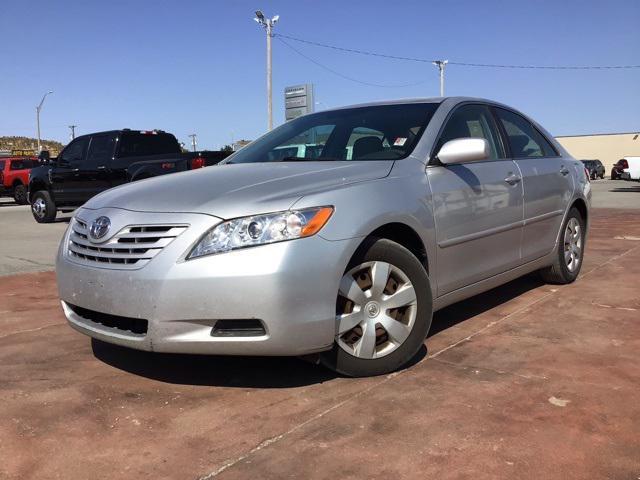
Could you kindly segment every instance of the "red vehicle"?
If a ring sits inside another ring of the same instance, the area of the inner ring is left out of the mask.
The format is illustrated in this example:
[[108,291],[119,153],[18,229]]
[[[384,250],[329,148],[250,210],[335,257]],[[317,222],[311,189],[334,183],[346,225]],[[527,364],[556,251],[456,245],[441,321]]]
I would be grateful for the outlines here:
[[0,157],[0,196],[12,196],[17,203],[23,205],[28,203],[27,196],[27,189],[29,182],[29,175],[31,168],[38,166],[39,163],[37,157]]

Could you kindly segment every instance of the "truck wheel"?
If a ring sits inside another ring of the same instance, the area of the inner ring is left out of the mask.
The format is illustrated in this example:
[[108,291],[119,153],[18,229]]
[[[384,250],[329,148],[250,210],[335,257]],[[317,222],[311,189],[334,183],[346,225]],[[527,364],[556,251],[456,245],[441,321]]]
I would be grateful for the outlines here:
[[22,184],[19,184],[14,187],[14,195],[13,195],[15,202],[21,205],[25,205],[28,204],[27,197],[27,191],[26,186]]
[[376,239],[359,250],[354,256],[343,275],[337,295],[336,316],[336,334],[333,349],[320,354],[320,361],[327,367],[345,375],[357,377],[380,375],[391,372],[408,363],[422,347],[432,321],[432,296],[428,277],[423,265],[410,251],[395,242],[385,239]]
[[51,223],[55,221],[57,212],[55,204],[48,191],[42,190],[35,193],[32,198],[31,208],[34,219],[39,223]]
[[585,242],[585,222],[580,213],[574,206],[570,211],[563,224],[556,252],[554,264],[539,271],[544,282],[555,284],[565,284],[572,283],[577,277],[581,268],[584,254]]

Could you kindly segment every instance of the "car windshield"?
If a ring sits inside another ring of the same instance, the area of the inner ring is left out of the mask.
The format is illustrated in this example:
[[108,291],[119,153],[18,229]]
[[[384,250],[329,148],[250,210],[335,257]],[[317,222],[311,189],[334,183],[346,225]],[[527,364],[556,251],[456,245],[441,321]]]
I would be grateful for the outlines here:
[[406,157],[412,152],[438,106],[438,103],[412,103],[408,104],[383,105],[351,108],[317,113],[304,116],[286,123],[240,150],[223,163],[244,163],[310,161],[343,161],[394,160]]

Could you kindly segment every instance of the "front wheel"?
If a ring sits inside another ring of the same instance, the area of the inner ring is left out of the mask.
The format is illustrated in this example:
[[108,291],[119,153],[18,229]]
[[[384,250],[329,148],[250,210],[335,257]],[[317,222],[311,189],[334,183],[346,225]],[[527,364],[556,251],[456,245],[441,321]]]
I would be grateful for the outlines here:
[[359,250],[351,261],[342,278],[337,296],[336,313],[336,335],[333,349],[320,355],[320,360],[324,365],[340,373],[355,377],[381,375],[391,372],[408,363],[417,353],[422,346],[432,321],[432,296],[428,277],[423,265],[410,251],[395,242],[385,239],[376,239]]
[[27,197],[27,190],[25,185],[21,184],[15,186],[14,191],[13,198],[14,196],[14,201],[20,205],[24,205],[28,204]]
[[540,271],[543,280],[549,283],[558,284],[565,284],[572,283],[577,277],[579,273],[583,262],[585,242],[585,221],[579,211],[574,207],[569,212],[563,224],[559,241],[557,247],[554,264]]
[[54,221],[57,213],[56,206],[48,191],[40,190],[33,195],[31,208],[34,219],[39,223],[50,223]]

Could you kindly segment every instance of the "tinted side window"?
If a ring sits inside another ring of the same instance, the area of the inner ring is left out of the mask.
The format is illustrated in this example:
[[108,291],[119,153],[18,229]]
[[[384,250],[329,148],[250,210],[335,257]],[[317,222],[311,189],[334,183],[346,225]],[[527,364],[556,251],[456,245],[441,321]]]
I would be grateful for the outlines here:
[[442,132],[436,148],[436,153],[448,141],[461,138],[483,138],[488,141],[490,148],[490,159],[494,159],[505,158],[505,153],[501,143],[496,124],[488,107],[481,105],[463,105],[454,111],[454,112],[448,120]]
[[4,170],[5,166],[5,161],[0,161],[0,171]]
[[512,157],[516,158],[529,157],[534,157],[557,156],[555,150],[545,138],[523,117],[510,111],[499,108],[495,110],[507,134]]
[[89,141],[89,137],[83,137],[75,140],[67,146],[59,157],[58,162],[62,164],[78,165],[82,163]]
[[97,135],[92,137],[89,147],[89,150],[87,156],[87,167],[100,167],[108,165],[113,155],[115,140],[115,136],[111,134],[107,135]]
[[134,157],[164,154],[177,154],[181,153],[180,147],[174,135],[158,133],[156,134],[152,133],[124,132],[120,140],[119,157]]

